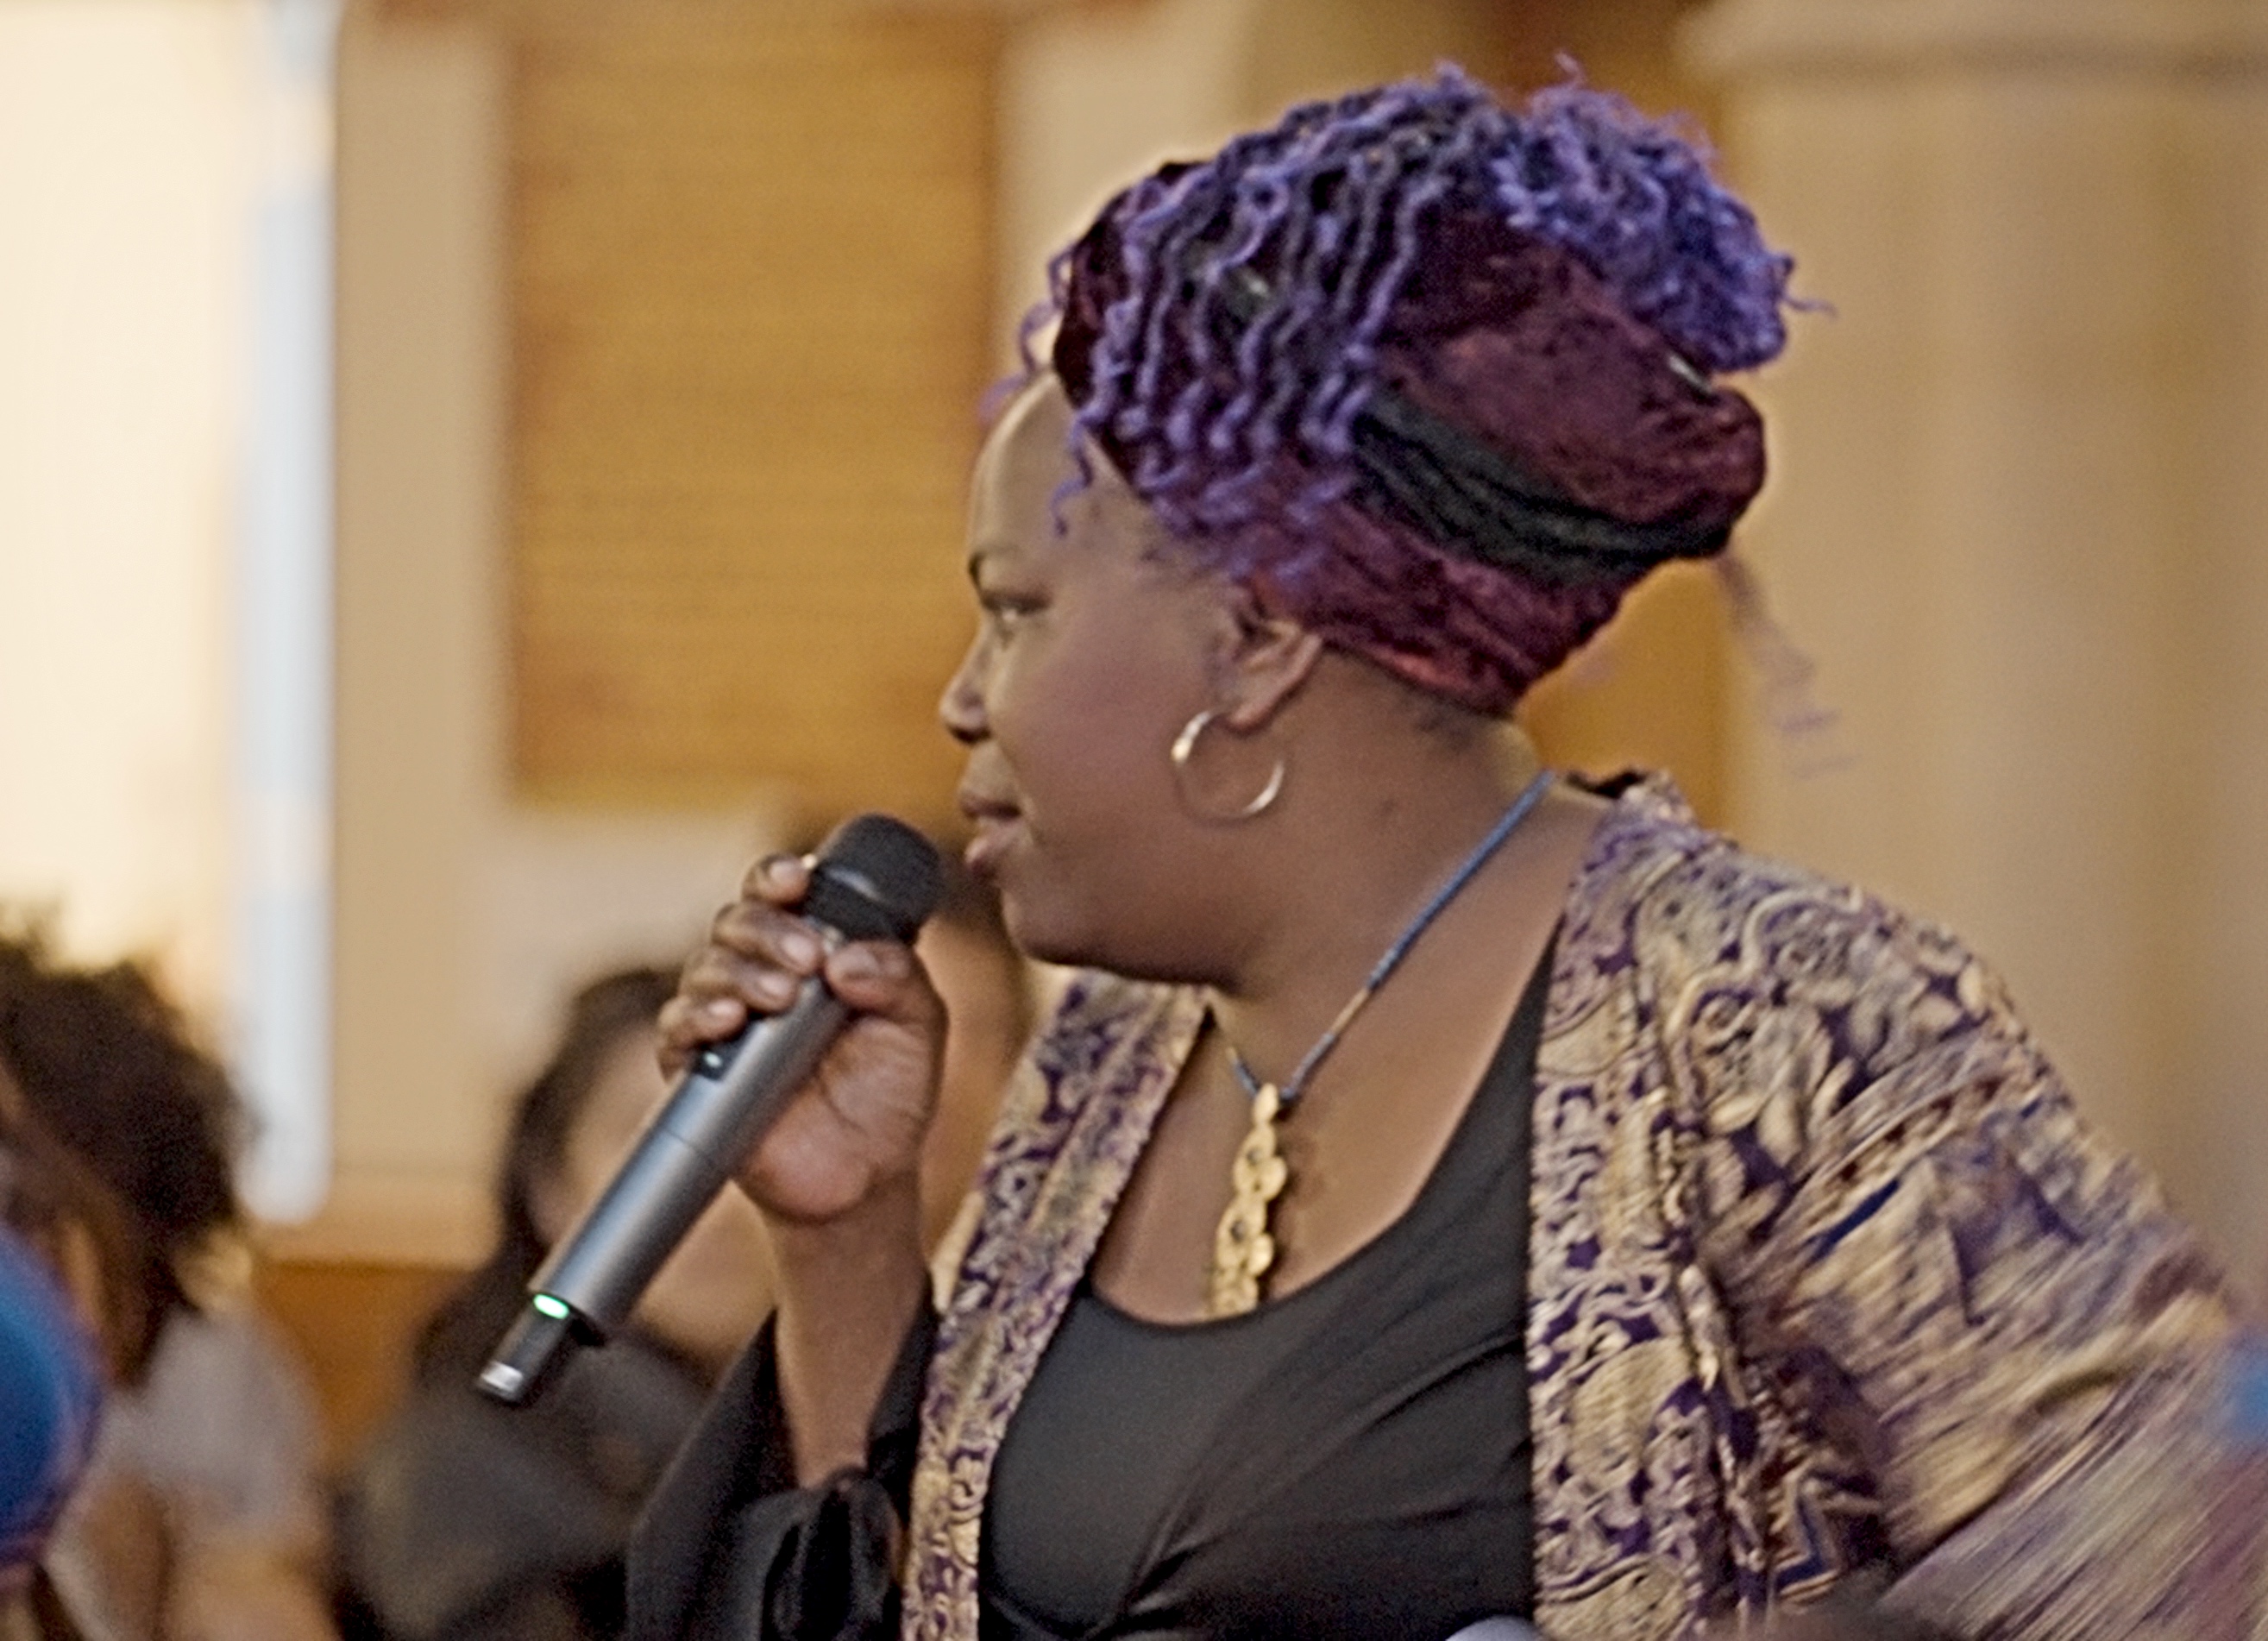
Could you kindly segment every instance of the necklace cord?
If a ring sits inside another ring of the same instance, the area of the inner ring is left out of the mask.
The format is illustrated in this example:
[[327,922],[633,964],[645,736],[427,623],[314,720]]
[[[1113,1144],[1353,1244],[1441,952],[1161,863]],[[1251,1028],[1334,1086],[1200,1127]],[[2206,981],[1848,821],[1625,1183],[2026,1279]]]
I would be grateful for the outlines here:
[[[1366,1004],[1396,968],[1422,934],[1519,827],[1553,783],[1548,769],[1535,776],[1454,872],[1431,897],[1381,955],[1364,981],[1278,1089],[1279,1106],[1288,1110],[1304,1091],[1307,1081]],[[1233,1042],[1226,1044],[1232,1070],[1248,1096],[1256,1098],[1263,1085]]]
[[1277,1246],[1270,1224],[1272,1205],[1288,1184],[1289,1170],[1277,1143],[1276,1126],[1358,1014],[1396,968],[1414,943],[1528,814],[1552,783],[1548,770],[1533,778],[1499,820],[1390,945],[1280,1089],[1256,1077],[1233,1043],[1225,1041],[1232,1071],[1251,1100],[1251,1124],[1231,1168],[1231,1199],[1217,1227],[1207,1284],[1206,1314],[1215,1318],[1249,1312],[1260,1303],[1263,1282],[1277,1259]]

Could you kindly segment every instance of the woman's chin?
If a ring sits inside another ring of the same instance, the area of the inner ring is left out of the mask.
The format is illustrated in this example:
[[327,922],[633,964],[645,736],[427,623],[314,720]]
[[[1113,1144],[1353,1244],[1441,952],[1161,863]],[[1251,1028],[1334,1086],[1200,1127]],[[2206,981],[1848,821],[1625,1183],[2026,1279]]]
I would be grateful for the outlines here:
[[1086,920],[1070,916],[1063,905],[1027,882],[1020,885],[1017,873],[1012,872],[997,879],[1003,923],[1012,943],[1027,959],[1065,968],[1109,968],[1108,942],[1099,938]]
[[998,831],[999,847],[987,852],[990,882],[996,887],[1005,929],[1018,951],[1033,960],[1064,968],[1103,969],[1136,979],[1182,977],[1179,949],[1166,953],[1152,950],[1161,938],[1145,894],[1122,882],[1098,885],[1084,859],[1077,865],[1035,848],[1021,820],[1005,823]]
[[1164,946],[1137,931],[1105,925],[1094,918],[1072,916],[1063,908],[1049,909],[1030,901],[1022,905],[1005,889],[1002,899],[1004,921],[1012,942],[1027,959],[1064,968],[1103,970],[1130,980],[1174,984],[1204,981],[1210,976],[1209,965],[1176,945]]

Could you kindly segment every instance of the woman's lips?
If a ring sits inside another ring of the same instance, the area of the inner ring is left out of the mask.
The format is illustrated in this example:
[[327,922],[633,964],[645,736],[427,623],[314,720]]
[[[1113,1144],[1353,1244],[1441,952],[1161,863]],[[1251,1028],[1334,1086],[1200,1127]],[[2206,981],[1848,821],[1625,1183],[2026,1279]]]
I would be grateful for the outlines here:
[[1020,825],[1020,819],[1013,811],[985,811],[973,814],[974,832],[964,851],[964,863],[971,872],[981,877],[989,876],[996,868]]
[[964,787],[957,795],[958,806],[972,824],[973,834],[964,851],[964,863],[971,872],[982,876],[995,867],[1021,822],[1020,812],[1012,801]]

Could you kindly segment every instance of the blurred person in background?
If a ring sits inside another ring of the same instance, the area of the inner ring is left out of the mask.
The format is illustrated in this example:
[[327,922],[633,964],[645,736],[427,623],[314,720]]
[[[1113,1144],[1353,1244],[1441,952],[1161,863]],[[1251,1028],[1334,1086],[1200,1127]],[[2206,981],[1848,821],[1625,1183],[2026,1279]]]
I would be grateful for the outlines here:
[[116,1379],[91,1465],[48,1556],[48,1571],[80,1626],[99,1641],[325,1641],[334,1633],[325,1601],[327,1542],[317,1464],[318,1422],[300,1371],[252,1304],[253,1262],[232,1174],[245,1116],[226,1075],[138,963],[77,968],[57,960],[35,920],[14,916],[0,923],[0,1050],[28,1112],[117,1206],[108,1240],[118,1276],[106,1337]]
[[147,1309],[135,1278],[140,1261],[128,1211],[122,1201],[40,1122],[0,1057],[0,1220],[58,1277],[96,1345],[106,1380],[121,1382],[135,1376],[148,1358]]
[[739,1174],[772,1231],[777,1307],[650,1505],[630,1561],[638,1641],[1295,1637],[1430,1641],[1513,1618],[1557,1641],[1953,1635],[1979,1641],[2228,1641],[2257,1635],[2256,1501],[2223,1487],[2234,1306],[2195,1237],[2088,1124],[1990,968],[1943,929],[1705,830],[1665,780],[1559,776],[1507,720],[1527,688],[1572,656],[1654,567],[1719,556],[1764,478],[1762,417],[1725,379],[1781,351],[1790,268],[1683,130],[1577,84],[1512,107],[1448,70],[1315,105],[1133,182],[1052,269],[1054,340],[990,432],[974,475],[967,557],[980,622],[939,714],[967,754],[960,798],[1021,949],[1080,969],[1042,1027],[986,1152],[977,1221],[925,1269],[917,1179],[946,1009],[903,945],[824,945],[799,916],[807,866],[760,862],[662,1017],[674,1058],[780,1008],[821,973],[852,1018]]
[[666,1090],[656,1060],[655,1015],[675,985],[670,972],[638,967],[607,975],[576,993],[553,1055],[513,1105],[496,1177],[498,1241],[488,1258],[430,1320],[416,1344],[409,1401],[375,1435],[343,1483],[337,1516],[342,1628],[348,1635],[409,1641],[580,1641],[618,1634],[622,1622],[622,1555],[635,1516],[720,1370],[770,1308],[769,1268],[759,1225],[746,1203],[725,1196],[701,1219],[647,1291],[633,1326],[600,1350],[578,1351],[544,1396],[527,1408],[504,1408],[476,1392],[474,1380],[497,1339],[526,1303],[526,1285],[556,1241],[598,1195]]
[[[719,1375],[771,1306],[770,1262],[753,1208],[735,1191],[714,1203],[647,1291],[632,1328],[600,1350],[576,1352],[555,1385],[528,1407],[504,1408],[474,1388],[480,1366],[525,1305],[526,1284],[549,1250],[605,1187],[665,1093],[654,1019],[677,985],[673,973],[636,967],[595,980],[575,996],[553,1056],[513,1107],[497,1177],[497,1247],[428,1324],[416,1347],[413,1389],[405,1406],[372,1441],[343,1486],[338,1515],[342,1626],[350,1636],[398,1641],[599,1641],[623,1627],[622,1556],[635,1517]],[[922,1164],[930,1239],[936,1240],[963,1201],[1003,1084],[1020,1056],[1031,1019],[1024,965],[1006,939],[991,893],[956,869],[920,946],[957,1012],[944,1060],[945,1091]]]

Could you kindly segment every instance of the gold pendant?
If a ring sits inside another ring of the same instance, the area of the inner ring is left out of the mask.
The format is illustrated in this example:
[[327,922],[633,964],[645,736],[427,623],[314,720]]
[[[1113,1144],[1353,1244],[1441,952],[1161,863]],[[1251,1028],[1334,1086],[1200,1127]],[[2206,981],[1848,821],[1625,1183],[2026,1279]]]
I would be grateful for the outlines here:
[[1252,1100],[1252,1125],[1239,1149],[1232,1170],[1232,1197],[1217,1229],[1208,1291],[1207,1315],[1214,1318],[1241,1314],[1256,1307],[1261,1297],[1261,1281],[1274,1262],[1276,1247],[1268,1227],[1270,1208],[1288,1181],[1288,1167],[1278,1151],[1275,1124],[1282,1107],[1278,1089],[1264,1083]]

